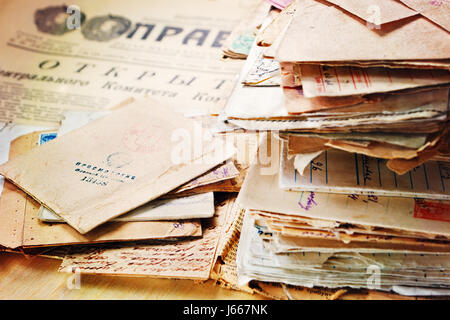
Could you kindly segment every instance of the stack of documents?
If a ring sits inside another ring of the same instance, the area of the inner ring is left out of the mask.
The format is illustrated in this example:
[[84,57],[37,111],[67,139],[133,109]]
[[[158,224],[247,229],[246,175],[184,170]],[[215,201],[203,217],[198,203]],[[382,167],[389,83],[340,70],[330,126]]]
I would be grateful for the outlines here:
[[[276,130],[282,132],[282,138],[288,142],[288,152],[290,156],[307,155],[332,148],[388,160],[387,167],[398,174],[403,174],[429,160],[449,160],[448,116],[450,73],[450,42],[448,21],[448,6],[444,5],[435,7],[431,4],[420,7],[413,1],[384,0],[373,6],[370,1],[329,1],[299,0],[292,3],[260,31],[241,75],[241,85],[237,85],[222,115],[229,124],[249,130]],[[373,23],[374,15],[379,15],[379,20]],[[262,87],[263,82],[273,87]],[[258,104],[257,109],[252,102]]]
[[[448,219],[450,202],[436,199],[450,199],[448,180],[444,182],[445,190],[420,190],[421,200],[412,194],[422,188],[419,175],[413,177],[417,190],[401,191],[400,181],[398,189],[387,188],[383,194],[381,187],[368,190],[368,184],[354,184],[342,193],[327,193],[327,188],[316,188],[321,192],[307,191],[312,185],[340,189],[339,180],[345,180],[348,173],[339,171],[337,163],[329,163],[328,173],[315,171],[310,181],[299,181],[293,178],[291,182],[286,172],[290,171],[295,175],[293,166],[288,164],[287,155],[282,155],[279,173],[274,175],[266,174],[262,165],[255,164],[250,169],[237,200],[238,204],[246,210],[237,257],[237,269],[241,285],[254,281],[275,282],[302,287],[336,289],[369,289],[395,292],[408,295],[417,295],[417,289],[428,290],[426,295],[448,295],[450,287],[450,223]],[[328,176],[328,185],[321,186],[322,173]],[[287,188],[283,183],[298,183],[298,188]]]
[[268,147],[263,140],[261,148],[271,153],[271,169],[258,157],[250,169],[236,202],[245,211],[237,255],[236,267],[240,286],[247,285],[269,296],[279,296],[275,284],[281,284],[287,298],[293,297],[286,288],[311,288],[333,297],[369,289],[373,292],[395,293],[407,296],[450,295],[450,236],[449,133],[450,43],[447,5],[419,4],[415,1],[333,1],[297,0],[290,3],[276,16],[264,23],[253,44],[234,90],[218,120],[229,130],[272,131],[272,141],[279,141]]
[[[115,270],[113,274],[130,274],[207,279],[214,264],[214,259],[221,234],[219,221],[225,219],[234,200],[231,195],[214,193],[212,191],[228,191],[229,185],[223,188],[223,182],[239,178],[240,173],[233,161],[234,148],[226,145],[222,137],[214,137],[205,141],[193,151],[191,144],[173,138],[179,136],[193,138],[196,122],[177,113],[151,99],[136,100],[132,99],[114,111],[96,113],[68,112],[58,132],[36,132],[22,136],[11,143],[10,160],[1,166],[0,171],[6,180],[0,203],[1,210],[0,219],[0,245],[9,250],[21,250],[44,253],[49,256],[56,255],[55,248],[65,246],[64,255],[84,254],[93,249],[92,244],[103,244],[101,248],[107,255],[115,249],[132,251],[138,240],[143,252],[171,250],[172,247],[187,247],[192,255],[204,255],[201,270],[192,266],[192,272],[178,273],[168,268],[158,273],[150,268]],[[176,151],[190,155],[180,159]],[[157,242],[149,247],[148,241]],[[88,248],[81,245],[91,244]]]
[[[5,179],[0,199],[0,249],[61,259],[60,272],[214,280],[223,287],[254,292],[277,299],[395,298],[411,296],[450,296],[450,135],[449,131],[450,63],[450,7],[446,1],[378,0],[245,0],[231,7],[227,1],[198,1],[195,5],[178,0],[170,6],[160,0],[150,6],[139,0],[132,6],[125,6],[119,1],[112,1],[110,14],[103,16],[86,0],[81,7],[88,18],[77,30],[64,30],[61,39],[74,46],[73,57],[58,46],[45,46],[36,39],[52,44],[56,37],[39,15],[66,7],[27,7],[20,1],[8,1],[3,12],[14,32],[0,39],[10,69],[0,70],[4,92],[16,92],[3,97],[8,110],[0,114],[2,121],[57,125],[60,129],[29,131],[11,142],[8,161],[0,166],[0,173]],[[76,79],[67,78],[70,65],[52,67],[42,54],[77,64]],[[35,59],[36,66],[54,75],[31,74],[22,63]],[[95,21],[117,19],[108,32],[95,29]],[[11,19],[21,6],[25,13],[20,25]]]

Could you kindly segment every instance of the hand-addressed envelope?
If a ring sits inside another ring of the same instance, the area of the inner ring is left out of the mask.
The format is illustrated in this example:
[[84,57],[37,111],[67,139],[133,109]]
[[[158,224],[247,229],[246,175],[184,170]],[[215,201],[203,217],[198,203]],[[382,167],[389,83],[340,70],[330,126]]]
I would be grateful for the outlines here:
[[[231,183],[225,181],[233,179],[240,175],[239,171],[235,166],[233,161],[230,160],[225,163],[218,166],[206,172],[200,176],[184,184],[178,188],[170,192],[166,197],[183,196],[185,191],[190,190],[195,194],[211,192],[203,188],[200,191],[199,187],[209,185],[212,187],[217,184],[228,185]],[[109,111],[84,112],[82,111],[68,111],[64,112],[64,118],[61,122],[58,132],[58,136],[61,136],[81,127],[97,119],[99,119],[111,113],[110,109]],[[116,110],[135,101],[135,99],[128,99],[113,108]],[[212,191],[226,191],[216,187],[210,190]]]
[[66,134],[8,162],[0,167],[0,173],[13,182],[42,204],[54,212],[82,234],[86,233],[103,223],[140,206],[168,192],[214,167],[232,156],[232,152],[224,148],[225,144],[221,138],[212,138],[207,141],[193,141],[197,123],[149,99],[137,101],[83,127]]
[[[67,224],[57,223],[50,224],[39,221],[38,212],[41,206],[25,193],[10,182],[5,180],[5,185],[0,198],[0,245],[10,249],[21,248],[20,250],[33,247],[33,253],[28,249],[24,250],[32,255],[36,253],[36,247],[58,246],[63,245],[145,240],[152,240],[175,239],[183,237],[197,237],[202,235],[202,227],[199,220],[153,221],[127,222],[108,222],[83,236]],[[35,132],[20,137],[11,142],[10,159],[14,158],[41,144],[45,141],[55,136],[55,132]]]

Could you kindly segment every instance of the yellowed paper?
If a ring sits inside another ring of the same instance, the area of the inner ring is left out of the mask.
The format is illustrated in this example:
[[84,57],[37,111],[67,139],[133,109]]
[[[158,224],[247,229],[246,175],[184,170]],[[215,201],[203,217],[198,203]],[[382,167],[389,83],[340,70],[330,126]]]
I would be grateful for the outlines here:
[[288,6],[281,11],[279,15],[278,15],[264,28],[261,31],[257,36],[256,41],[259,46],[271,46],[282,32],[282,31],[290,22],[296,9],[297,1],[292,1]]
[[447,31],[422,16],[412,19],[406,19],[383,25],[378,29],[371,28],[366,22],[334,6],[330,6],[328,3],[310,0],[303,0],[299,4],[304,9],[295,11],[294,17],[276,54],[276,60],[280,62],[337,62],[363,60],[367,61],[374,60],[383,60],[387,61],[400,60],[434,60],[449,59],[450,41]]
[[211,274],[211,278],[217,281],[217,283],[223,287],[231,289],[244,291],[252,293],[254,291],[247,286],[239,286],[238,281],[238,277],[236,267],[236,255],[239,242],[240,230],[241,232],[243,218],[245,211],[235,204],[231,209],[227,223],[222,230],[221,238],[218,249],[218,259]]
[[107,5],[89,0],[77,1],[75,10],[68,2],[60,0],[31,1],[27,0],[2,0],[0,18],[6,26],[0,36],[0,95],[4,104],[0,111],[0,121],[13,121],[23,123],[55,124],[61,119],[62,111],[69,109],[86,111],[107,108],[128,97],[152,97],[181,112],[190,113],[218,113],[227,99],[241,65],[240,61],[224,61],[220,59],[221,49],[227,38],[242,16],[247,13],[246,1],[220,1],[197,0],[189,2],[179,0],[168,2],[164,0],[147,1],[143,0],[119,1],[109,1]]
[[208,279],[215,261],[219,241],[222,230],[221,222],[229,207],[226,203],[229,199],[224,199],[225,203],[219,203],[216,209],[215,217],[208,219],[204,224],[204,230],[202,238],[186,241],[180,241],[172,243],[146,244],[139,244],[118,246],[86,247],[75,250],[66,255],[58,271],[71,273],[75,270],[81,273],[103,274],[112,275],[146,276],[203,280]]
[[281,190],[278,185],[279,175],[265,175],[261,173],[260,166],[256,165],[250,169],[237,201],[242,206],[247,209],[291,215],[342,223],[348,223],[370,227],[378,227],[415,232],[427,233],[431,235],[441,235],[450,236],[450,223],[447,218],[450,207],[448,201],[417,200],[410,198],[388,197],[354,194],[337,194],[310,192],[295,192]]
[[[196,188],[197,193],[205,193],[210,191],[200,190],[199,187],[212,184],[217,184],[224,181],[238,177],[240,174],[233,161],[230,160],[223,164],[188,182],[170,193],[179,196],[181,192],[184,192]],[[60,136],[79,128],[95,120],[103,117],[111,113],[111,111],[83,112],[76,111],[64,111],[64,118],[58,131],[58,135]],[[130,99],[113,108],[116,110],[133,102],[134,102],[134,99]],[[213,189],[211,191],[218,191]]]
[[316,65],[301,65],[301,75],[304,97],[329,96],[343,96],[369,94],[371,93],[395,91],[406,89],[444,84],[450,83],[450,71],[444,70],[401,69],[377,68],[337,67],[331,67]]
[[373,24],[374,27],[382,24],[391,22],[417,15],[416,11],[409,8],[400,2],[391,0],[379,0],[375,3],[370,0],[329,0],[328,2],[335,4],[366,21]]
[[[174,143],[171,136],[177,130],[192,139],[195,123],[179,114],[162,107],[151,99],[138,101],[84,127],[67,134],[41,146],[1,166],[0,172],[62,218],[82,234],[107,221],[142,205],[164,194],[214,167],[232,156],[232,152],[225,150],[223,140],[219,138],[215,138],[203,144],[201,152],[193,155],[192,148],[185,149],[186,143]],[[172,151],[177,146],[184,150],[185,158],[174,157]]]
[[440,200],[450,200],[450,182],[445,177],[443,165],[438,162],[427,162],[404,175],[398,175],[388,169],[384,160],[338,150],[328,150],[308,163],[308,171],[301,175],[296,171],[294,159],[288,159],[285,150],[280,169],[280,188],[287,190],[324,192],[381,196],[391,196],[421,198]]
[[[214,211],[214,197],[212,192],[172,199],[164,199],[152,201],[130,212],[111,220],[111,221],[115,222],[119,221],[124,222],[154,221],[165,220],[173,220],[207,218],[213,217]],[[37,215],[39,219],[44,222],[49,222],[53,223],[64,222],[63,220],[51,211],[41,205]]]
[[[201,224],[197,221],[148,222],[123,223],[123,222],[108,223],[85,235],[81,235],[67,224],[49,224],[40,222],[37,217],[40,205],[7,180],[0,199],[0,223],[2,230],[0,237],[0,245],[10,248],[27,247],[35,247],[102,242],[151,239],[170,239],[188,236],[201,236]],[[54,132],[37,132],[22,136],[12,142],[9,155],[13,158],[39,145],[44,137]]]
[[409,7],[415,10],[421,14],[434,22],[443,28],[450,32],[450,3],[447,1],[431,1],[409,0],[399,0]]
[[232,161],[228,161],[224,164],[207,173],[202,175],[199,177],[185,184],[179,188],[174,192],[179,193],[189,190],[214,183],[231,179],[238,177],[240,173]]

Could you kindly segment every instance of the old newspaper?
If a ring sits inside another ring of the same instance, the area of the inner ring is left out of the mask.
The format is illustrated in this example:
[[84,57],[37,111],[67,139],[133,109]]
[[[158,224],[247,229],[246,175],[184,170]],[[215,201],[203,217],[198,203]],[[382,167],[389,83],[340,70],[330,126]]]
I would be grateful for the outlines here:
[[29,124],[52,125],[60,121],[63,109],[92,110],[108,108],[129,97],[148,96],[158,99],[186,115],[215,114],[221,110],[234,84],[241,62],[221,60],[221,47],[245,11],[255,1],[223,0],[168,1],[164,0],[93,1],[81,0],[72,2],[51,0],[36,1],[26,0],[0,0],[0,19],[5,27],[0,36],[0,121]]

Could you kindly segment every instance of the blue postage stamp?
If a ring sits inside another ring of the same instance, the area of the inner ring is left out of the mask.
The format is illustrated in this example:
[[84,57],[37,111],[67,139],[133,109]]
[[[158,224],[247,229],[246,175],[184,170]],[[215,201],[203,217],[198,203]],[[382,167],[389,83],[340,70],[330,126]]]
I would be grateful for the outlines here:
[[55,132],[51,132],[53,133],[44,133],[40,134],[39,139],[39,145],[41,145],[56,138],[57,137],[57,133]]

